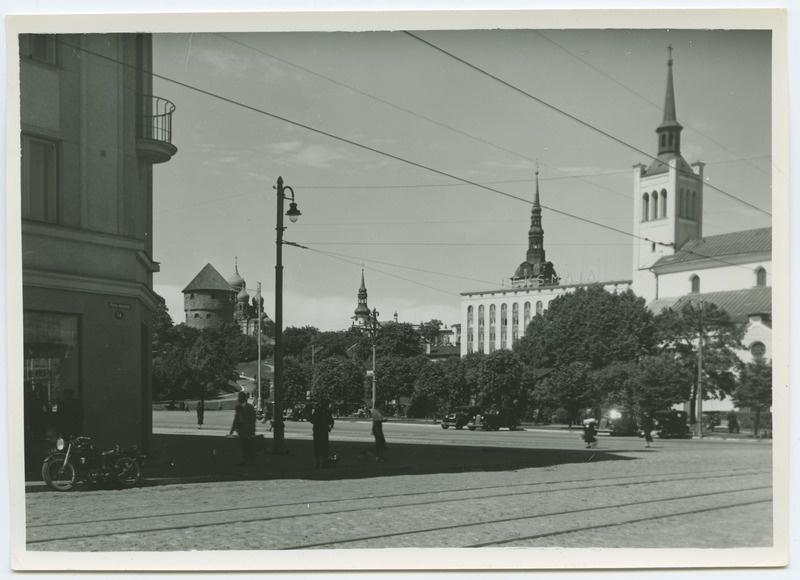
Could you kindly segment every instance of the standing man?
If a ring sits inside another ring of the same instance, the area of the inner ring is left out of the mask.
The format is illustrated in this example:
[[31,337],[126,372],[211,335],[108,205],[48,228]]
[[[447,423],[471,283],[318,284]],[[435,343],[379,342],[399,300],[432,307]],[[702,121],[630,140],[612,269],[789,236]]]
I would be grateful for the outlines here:
[[385,415],[383,412],[381,403],[376,402],[374,407],[371,411],[372,419],[372,433],[375,439],[375,449],[376,461],[383,462],[387,461],[385,457],[385,451],[387,446],[383,431],[382,425],[385,420]]
[[316,468],[321,468],[326,466],[327,459],[329,455],[329,433],[332,429],[334,425],[334,419],[329,409],[327,400],[322,399],[314,409],[309,419],[313,426],[313,441],[314,453],[316,460]]
[[235,414],[229,437],[233,435],[235,430],[240,440],[242,456],[239,466],[250,465],[254,464],[256,455],[255,442],[256,414],[253,405],[248,402],[248,396],[246,392],[240,391],[238,395],[238,403],[235,409]]
[[196,404],[197,421],[198,425],[198,429],[202,429],[204,421],[204,405],[203,400],[199,400]]

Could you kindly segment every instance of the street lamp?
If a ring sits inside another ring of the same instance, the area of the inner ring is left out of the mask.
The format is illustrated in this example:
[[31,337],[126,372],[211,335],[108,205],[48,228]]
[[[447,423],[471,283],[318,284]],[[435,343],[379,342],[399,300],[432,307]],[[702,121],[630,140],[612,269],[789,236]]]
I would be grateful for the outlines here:
[[[277,192],[276,256],[275,293],[275,328],[274,361],[273,395],[274,399],[274,418],[273,453],[285,453],[283,411],[283,373],[282,328],[283,275],[282,254],[284,223],[284,200],[290,200],[290,206],[286,214],[291,222],[295,223],[301,214],[294,200],[294,192],[292,188],[284,185],[280,175],[274,188]],[[286,196],[286,191],[291,192],[291,197]]]
[[377,400],[376,395],[376,356],[377,336],[381,325],[378,321],[378,311],[373,309],[366,320],[366,324],[363,328],[368,334],[370,336],[372,344],[372,408],[375,408]]

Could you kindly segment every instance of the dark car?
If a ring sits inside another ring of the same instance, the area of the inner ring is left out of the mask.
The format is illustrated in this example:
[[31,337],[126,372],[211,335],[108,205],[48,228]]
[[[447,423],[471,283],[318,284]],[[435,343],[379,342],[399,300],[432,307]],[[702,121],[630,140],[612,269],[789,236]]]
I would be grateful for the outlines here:
[[476,416],[467,426],[472,431],[478,429],[498,431],[501,428],[507,428],[510,430],[516,430],[520,425],[519,419],[515,410],[510,408],[492,408]]
[[[653,413],[651,417],[653,422],[653,432],[660,438],[683,438],[690,439],[694,436],[688,421],[688,415],[685,411],[670,410],[668,411],[658,411]],[[644,438],[644,432],[640,431],[639,436]]]
[[476,414],[484,412],[480,407],[470,406],[472,407],[462,406],[455,408],[444,417],[441,423],[442,429],[448,429],[449,427],[453,427],[457,429],[461,429],[473,421]]
[[284,420],[298,421],[303,420],[307,420],[314,407],[310,404],[299,403],[292,406],[284,408],[283,413]]

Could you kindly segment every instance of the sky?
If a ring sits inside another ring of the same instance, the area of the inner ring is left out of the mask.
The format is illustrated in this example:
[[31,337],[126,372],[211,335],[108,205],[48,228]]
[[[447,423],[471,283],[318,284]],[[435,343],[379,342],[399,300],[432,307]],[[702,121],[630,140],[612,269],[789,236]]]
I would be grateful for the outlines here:
[[655,129],[662,120],[669,44],[673,49],[677,119],[683,124],[682,152],[688,162],[706,162],[704,235],[771,225],[771,49],[769,32],[685,30],[436,30],[413,32],[324,32],[155,34],[154,39],[154,93],[175,103],[172,138],[179,151],[172,160],[154,168],[154,258],[162,264],[154,282],[176,323],[184,321],[182,290],[208,262],[227,279],[234,273],[235,259],[252,295],[260,281],[268,315],[274,316],[276,181],[280,175],[293,190],[302,218],[285,229],[285,239],[307,247],[284,246],[284,325],[312,325],[326,331],[350,326],[363,267],[370,304],[383,318],[415,323],[436,318],[448,326],[459,321],[459,293],[500,287],[525,258],[537,162],[547,256],[565,283],[631,279],[634,165],[656,154]]

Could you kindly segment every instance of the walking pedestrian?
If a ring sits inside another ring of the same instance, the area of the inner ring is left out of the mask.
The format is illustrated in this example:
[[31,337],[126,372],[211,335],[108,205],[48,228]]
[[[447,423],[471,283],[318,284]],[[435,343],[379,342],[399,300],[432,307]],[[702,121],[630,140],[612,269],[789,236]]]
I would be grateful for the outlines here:
[[313,426],[313,445],[316,462],[315,468],[320,468],[325,467],[329,456],[329,432],[333,429],[334,423],[334,419],[329,409],[327,400],[321,400],[317,406],[313,410],[309,419]]
[[382,404],[377,402],[371,411],[372,421],[372,433],[375,439],[375,451],[376,461],[383,462],[388,460],[385,458],[386,442],[383,432],[383,422],[386,420],[385,415],[382,409]]
[[203,400],[199,400],[196,404],[196,409],[198,429],[202,429],[204,421],[204,404]]
[[596,444],[597,438],[596,440],[597,431],[595,423],[595,420],[585,420],[583,430],[584,430],[583,439],[586,443],[588,448],[592,448]]
[[242,456],[239,466],[252,465],[255,461],[256,452],[255,445],[256,416],[254,406],[248,402],[248,396],[246,392],[242,391],[238,395],[238,403],[235,409],[234,419],[228,436],[231,437],[235,431],[240,440]]
[[652,431],[654,427],[653,422],[649,415],[644,415],[642,419],[642,428],[644,435],[646,443],[646,447],[649,448],[651,443],[653,443]]

